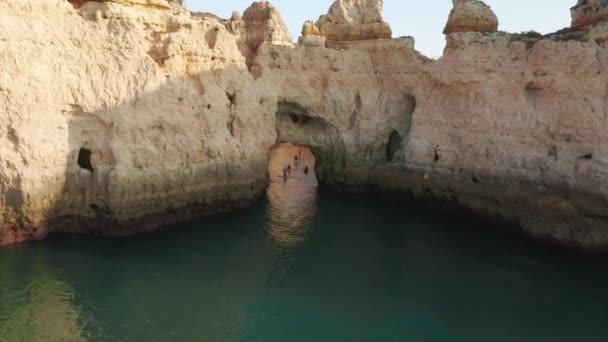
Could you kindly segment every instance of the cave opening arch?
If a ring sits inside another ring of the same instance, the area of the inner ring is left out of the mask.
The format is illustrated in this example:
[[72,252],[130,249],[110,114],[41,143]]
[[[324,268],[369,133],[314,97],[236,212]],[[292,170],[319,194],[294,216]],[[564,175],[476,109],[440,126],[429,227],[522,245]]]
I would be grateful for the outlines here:
[[320,184],[332,184],[340,181],[344,174],[345,160],[345,148],[338,129],[331,123],[325,119],[314,114],[310,108],[295,101],[287,100],[278,100],[275,125],[277,136],[276,144],[287,143],[291,143],[306,147],[310,150],[315,159],[315,166],[314,171]]

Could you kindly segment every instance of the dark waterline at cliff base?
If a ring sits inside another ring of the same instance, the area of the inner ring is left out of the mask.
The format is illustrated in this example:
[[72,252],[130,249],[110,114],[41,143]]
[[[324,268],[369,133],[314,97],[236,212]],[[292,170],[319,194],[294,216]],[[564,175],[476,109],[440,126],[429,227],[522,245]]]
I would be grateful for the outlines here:
[[401,202],[330,194],[317,195],[314,175],[303,175],[301,164],[285,183],[271,166],[272,183],[266,201],[238,213],[206,218],[165,232],[126,239],[108,239],[60,236],[44,241],[0,248],[0,341],[60,340],[125,341],[241,341],[385,341],[606,341],[608,337],[608,259],[576,257],[537,247],[467,221],[408,206]]

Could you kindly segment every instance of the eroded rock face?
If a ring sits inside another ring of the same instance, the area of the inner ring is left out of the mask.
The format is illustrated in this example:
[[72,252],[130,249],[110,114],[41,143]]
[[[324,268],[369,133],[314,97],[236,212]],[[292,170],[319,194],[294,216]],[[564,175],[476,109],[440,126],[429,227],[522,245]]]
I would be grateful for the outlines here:
[[326,37],[322,34],[320,29],[313,21],[308,21],[304,23],[298,43],[303,45],[310,46],[325,46],[326,41]]
[[242,53],[250,63],[258,55],[258,50],[264,43],[272,45],[289,46],[294,45],[288,29],[279,11],[268,2],[254,2],[244,13],[242,17],[237,13],[233,13],[229,27],[239,38],[239,43]]
[[453,4],[454,6],[449,16],[448,21],[444,30],[444,34],[448,34],[460,32],[481,32],[488,33],[497,32],[498,28],[498,19],[490,7],[481,1],[475,0],[453,0]]
[[[78,12],[65,0],[31,1],[12,0],[0,2],[0,44],[3,57],[0,69],[0,182],[0,242],[5,243],[41,237],[54,230],[124,234],[147,230],[181,216],[185,217],[212,210],[223,210],[244,204],[259,195],[266,185],[267,150],[275,143],[274,114],[277,108],[273,90],[257,86],[246,66],[235,37],[218,21],[165,11],[130,8],[116,3],[87,3]],[[32,23],[30,29],[23,29],[23,23]]]
[[371,39],[390,38],[392,33],[389,25],[384,21],[382,12],[383,4],[383,0],[337,0],[330,8],[328,13],[320,17],[316,25],[327,39],[333,41],[354,41]]
[[577,4],[571,9],[572,23],[572,28],[579,30],[587,29],[600,22],[608,20],[608,0],[578,0]]
[[[170,2],[179,3],[181,6],[182,2],[179,0],[90,0],[94,2],[111,2],[129,6],[139,6],[152,8],[167,9],[172,9]],[[84,3],[90,1],[88,0],[67,0],[71,3],[77,8],[83,5]]]
[[[0,243],[6,243],[42,237],[52,231],[124,234],[149,230],[163,223],[238,206],[259,197],[267,183],[267,156],[272,146],[281,140],[310,145],[317,159],[317,173],[323,183],[362,191],[372,185],[382,191],[408,193],[423,200],[436,199],[517,224],[527,235],[589,250],[605,250],[608,245],[608,167],[607,75],[608,53],[595,42],[560,34],[553,35],[462,32],[448,35],[444,56],[435,62],[415,51],[412,39],[350,39],[324,43],[265,44],[286,41],[267,34],[268,22],[260,14],[266,5],[256,5],[256,11],[224,21],[214,16],[143,8],[114,3],[86,3],[77,10],[65,1],[8,0],[0,3],[0,141]],[[331,25],[378,25],[377,1],[338,1],[332,8]],[[302,40],[326,38],[322,26],[309,22],[303,27]],[[255,56],[242,55],[243,34],[259,44]]]

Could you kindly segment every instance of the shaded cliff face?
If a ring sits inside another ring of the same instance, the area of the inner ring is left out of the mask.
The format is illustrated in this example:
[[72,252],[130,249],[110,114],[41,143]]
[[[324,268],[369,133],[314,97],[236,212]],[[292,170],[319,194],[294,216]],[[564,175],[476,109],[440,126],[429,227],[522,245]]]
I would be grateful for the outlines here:
[[406,192],[421,198],[439,198],[473,210],[517,222],[528,234],[590,249],[603,247],[608,243],[607,110],[608,93],[602,23],[550,36],[495,33],[498,23],[490,9],[478,0],[456,0],[447,27],[445,56],[433,62],[416,51],[411,38],[390,39],[390,27],[382,20],[382,1],[338,0],[317,23],[306,22],[298,46],[293,46],[278,11],[267,3],[256,3],[242,15],[224,21],[209,15],[191,15],[180,5],[171,10],[112,2],[86,2],[76,9],[65,1],[50,0],[32,7],[32,2],[12,0],[0,3],[0,137],[9,143],[0,145],[0,241],[4,243],[43,236],[50,231],[85,229],[99,233],[121,234],[154,227],[161,223],[248,202],[262,192],[267,182],[266,165],[269,149],[278,142],[289,141],[309,145],[317,158],[317,172],[323,183],[360,190],[373,186],[384,191]]
[[[120,234],[125,227],[114,226],[112,222],[127,222],[150,214],[175,211],[185,207],[202,208],[219,204],[237,204],[257,196],[266,185],[266,165],[268,149],[275,143],[274,116],[276,102],[272,97],[273,92],[259,88],[248,71],[234,35],[228,32],[223,23],[207,18],[192,18],[187,12],[174,14],[170,11],[126,6],[116,3],[86,2],[78,11],[65,1],[56,0],[41,2],[7,1],[0,4],[2,58],[0,82],[0,137],[7,142],[0,146],[0,212],[1,218],[0,241],[7,242],[45,235],[50,230],[94,229],[85,223],[105,222],[105,230]],[[74,218],[74,225],[52,222],[57,218]]]

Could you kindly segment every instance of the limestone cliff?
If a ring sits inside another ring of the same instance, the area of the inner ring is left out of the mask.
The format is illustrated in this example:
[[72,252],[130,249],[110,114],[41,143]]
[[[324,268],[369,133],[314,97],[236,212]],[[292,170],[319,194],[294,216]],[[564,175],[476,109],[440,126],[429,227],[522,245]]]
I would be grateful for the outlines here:
[[[216,210],[219,205],[235,205],[259,195],[266,184],[267,151],[275,143],[274,115],[276,104],[272,90],[258,87],[246,67],[235,36],[227,31],[223,23],[207,18],[194,18],[187,12],[177,14],[156,8],[133,7],[111,2],[86,2],[77,10],[64,0],[27,1],[13,0],[0,2],[0,138],[6,142],[0,145],[0,240],[4,243],[43,236],[50,231],[96,231],[121,234],[149,228],[182,214],[178,209],[190,208],[194,211]],[[150,217],[163,212],[170,215]]]
[[440,60],[430,60],[416,51],[411,38],[390,39],[390,27],[383,21],[381,0],[338,0],[317,23],[306,22],[298,46],[293,46],[276,8],[260,3],[227,21],[208,15],[192,15],[172,1],[173,10],[111,2],[86,2],[77,8],[61,0],[8,0],[0,4],[0,138],[7,142],[0,146],[0,242],[5,243],[45,236],[48,232],[81,230],[105,234],[123,234],[154,228],[158,224],[246,203],[261,194],[266,184],[266,163],[270,147],[283,140],[310,145],[318,158],[317,173],[324,184],[365,191],[371,186],[382,191],[408,193],[422,200],[436,198],[492,217],[510,220],[530,235],[593,251],[608,246],[608,97],[607,54],[596,32],[603,32],[602,21],[547,36],[497,33],[495,16],[481,1],[457,0],[446,26],[446,49]]

